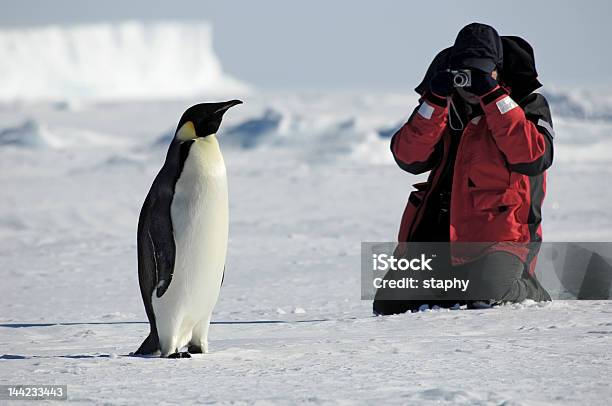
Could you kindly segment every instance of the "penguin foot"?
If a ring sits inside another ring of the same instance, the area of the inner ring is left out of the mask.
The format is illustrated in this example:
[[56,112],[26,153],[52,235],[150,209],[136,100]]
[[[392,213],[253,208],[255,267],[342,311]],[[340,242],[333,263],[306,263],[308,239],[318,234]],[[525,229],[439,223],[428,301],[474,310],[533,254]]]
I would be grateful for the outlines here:
[[191,358],[191,356],[189,352],[176,352],[167,356],[169,357],[167,358]]
[[188,352],[191,354],[201,354],[205,352],[201,347],[197,345],[192,344],[188,346]]
[[150,355],[154,354],[159,351],[159,343],[157,337],[151,333],[150,333],[138,349],[133,355]]

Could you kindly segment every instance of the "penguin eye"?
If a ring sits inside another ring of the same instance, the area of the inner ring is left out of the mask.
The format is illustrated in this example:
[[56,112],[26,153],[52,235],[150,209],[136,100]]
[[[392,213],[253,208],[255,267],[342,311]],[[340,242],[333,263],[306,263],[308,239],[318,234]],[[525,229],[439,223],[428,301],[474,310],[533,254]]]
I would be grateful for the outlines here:
[[196,128],[200,127],[205,126],[208,121],[207,117],[203,116],[205,117],[199,117],[195,120],[194,124],[196,127]]

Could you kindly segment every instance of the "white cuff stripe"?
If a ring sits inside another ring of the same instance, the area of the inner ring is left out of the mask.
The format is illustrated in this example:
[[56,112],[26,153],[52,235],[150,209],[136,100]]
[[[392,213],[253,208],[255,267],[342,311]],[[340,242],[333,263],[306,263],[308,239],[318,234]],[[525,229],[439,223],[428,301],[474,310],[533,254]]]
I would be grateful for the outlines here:
[[537,125],[542,127],[547,130],[550,135],[554,138],[555,137],[555,133],[550,123],[540,118],[538,121]]
[[496,102],[496,104],[501,114],[504,114],[518,106],[514,100],[508,96],[507,96]]
[[425,101],[424,100],[418,110],[418,113],[424,118],[429,120],[434,112],[434,108],[431,106]]

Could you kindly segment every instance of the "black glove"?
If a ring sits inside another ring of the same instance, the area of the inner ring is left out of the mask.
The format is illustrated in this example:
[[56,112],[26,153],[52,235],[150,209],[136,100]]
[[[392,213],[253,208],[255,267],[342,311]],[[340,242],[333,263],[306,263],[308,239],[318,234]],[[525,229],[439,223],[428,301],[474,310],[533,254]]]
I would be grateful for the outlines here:
[[492,77],[490,73],[488,73],[475,69],[471,71],[471,84],[469,87],[465,87],[465,90],[478,96],[481,97],[493,90],[498,84],[497,80]]
[[439,97],[445,98],[451,94],[453,90],[453,76],[450,72],[446,71],[440,71],[433,76],[430,82],[429,86],[430,92]]

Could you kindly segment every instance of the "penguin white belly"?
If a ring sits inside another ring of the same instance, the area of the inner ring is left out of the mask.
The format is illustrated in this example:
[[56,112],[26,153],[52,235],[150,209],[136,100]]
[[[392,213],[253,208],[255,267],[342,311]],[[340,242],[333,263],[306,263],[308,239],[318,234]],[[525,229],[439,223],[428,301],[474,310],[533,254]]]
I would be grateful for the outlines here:
[[212,312],[219,295],[226,259],[229,217],[228,212],[228,194],[225,164],[217,141],[214,134],[203,138],[197,138],[192,145],[185,161],[181,175],[175,186],[175,191],[171,207],[171,214],[176,250],[173,278],[168,289],[160,299],[153,293],[152,300],[162,355],[167,355],[175,352],[191,342],[200,346],[206,353],[208,329]]

